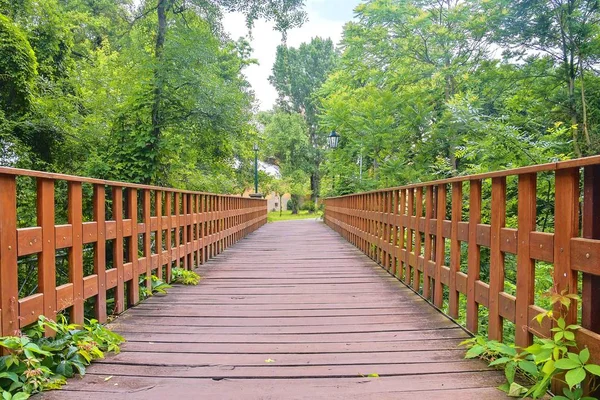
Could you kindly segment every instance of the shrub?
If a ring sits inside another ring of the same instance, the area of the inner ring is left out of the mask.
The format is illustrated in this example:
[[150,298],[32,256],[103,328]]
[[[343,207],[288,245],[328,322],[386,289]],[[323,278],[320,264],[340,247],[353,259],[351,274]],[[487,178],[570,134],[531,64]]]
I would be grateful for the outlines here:
[[187,285],[198,285],[201,278],[200,275],[195,272],[190,270],[186,270],[182,268],[172,268],[172,282]]
[[[93,319],[83,326],[68,323],[63,315],[59,314],[57,323],[40,315],[37,322],[21,336],[0,337],[0,346],[6,349],[8,354],[0,358],[0,393],[3,400],[25,400],[32,394],[46,390],[59,389],[66,383],[66,379],[76,374],[83,376],[86,372],[86,367],[94,360],[103,358],[105,352],[111,352],[118,353],[124,338],[110,330]],[[43,337],[45,330],[56,332],[54,337]]]

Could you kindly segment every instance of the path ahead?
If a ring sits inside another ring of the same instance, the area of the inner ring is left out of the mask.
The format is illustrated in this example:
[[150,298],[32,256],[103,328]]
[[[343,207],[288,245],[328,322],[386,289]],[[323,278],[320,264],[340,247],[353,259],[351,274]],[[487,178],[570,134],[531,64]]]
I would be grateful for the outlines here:
[[[506,398],[495,387],[502,382],[502,373],[487,370],[483,362],[463,360],[464,351],[456,346],[467,334],[322,223],[310,220],[273,223],[262,228],[200,268],[204,278],[198,287],[174,287],[166,297],[155,297],[128,311],[113,324],[113,328],[127,337],[122,353],[90,367],[84,380],[72,379],[63,391],[49,392],[42,397],[50,399],[335,399],[500,399]],[[378,374],[380,378],[369,378],[368,374]]]

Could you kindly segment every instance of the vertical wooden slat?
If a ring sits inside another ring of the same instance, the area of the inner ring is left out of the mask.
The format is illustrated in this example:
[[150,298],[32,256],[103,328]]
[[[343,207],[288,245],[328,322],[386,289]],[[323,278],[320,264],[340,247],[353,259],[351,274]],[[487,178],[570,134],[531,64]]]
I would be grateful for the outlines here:
[[[128,287],[128,300],[129,306],[136,305],[139,301],[139,282],[138,259],[138,225],[137,194],[137,189],[131,188],[127,188],[127,216],[131,221],[131,236],[128,248],[128,259],[132,264],[132,279],[127,283]],[[149,223],[146,223],[146,232],[150,229]]]
[[406,269],[406,260],[403,256],[403,251],[406,251],[406,227],[405,223],[406,219],[406,190],[401,188],[400,193],[400,232],[399,237],[398,260],[398,275],[400,279],[407,283],[407,277],[405,273]]
[[537,194],[536,183],[537,179],[536,174],[525,174],[518,177],[518,237],[517,260],[516,315],[515,344],[520,347],[524,348],[532,344],[532,335],[528,329],[529,323],[528,312],[529,306],[534,303],[535,262],[530,255],[530,232],[536,231],[536,204]]
[[411,285],[411,269],[410,260],[413,249],[414,227],[412,221],[412,217],[414,213],[414,189],[410,188],[412,189],[408,189],[408,194],[407,198],[408,204],[408,208],[406,221],[407,227],[407,235],[405,267],[405,283],[410,286],[414,286],[414,281]]
[[[583,226],[583,237],[591,239],[600,239],[600,165],[584,167],[584,189]],[[590,274],[584,273],[582,279],[582,326],[597,333],[600,333],[600,276],[595,276]]]
[[[142,202],[143,206],[143,217],[146,228],[143,237],[143,250],[144,256],[146,260],[146,288],[149,294],[151,292],[151,286],[152,270],[151,257],[152,253],[151,248],[151,212],[150,208],[151,202],[151,197],[150,190],[144,188]],[[162,268],[159,268],[159,271],[162,272]],[[157,277],[162,277],[157,274]]]
[[104,185],[99,185],[94,185],[93,204],[93,217],[97,224],[97,240],[94,251],[94,273],[97,274],[98,284],[98,293],[96,297],[95,310],[95,318],[101,323],[105,323],[107,319],[106,290],[106,260],[105,217],[106,197]]
[[16,233],[17,227],[17,200],[16,182],[15,177],[0,174],[0,278],[1,332],[2,336],[15,335],[19,334],[18,307],[18,281],[17,258],[17,237]]
[[468,255],[467,299],[467,321],[466,325],[468,330],[477,334],[478,324],[478,304],[475,297],[475,286],[480,277],[480,247],[477,243],[477,226],[481,220],[481,180],[470,180],[470,186],[469,209],[469,232]]
[[451,227],[450,250],[450,268],[449,291],[449,315],[454,318],[459,318],[459,293],[456,288],[456,275],[459,270],[460,272],[461,256],[461,245],[458,239],[458,224],[462,218],[462,201],[463,196],[462,187],[462,182],[454,182],[452,185],[452,204]]
[[84,308],[83,285],[83,238],[82,215],[82,186],[81,182],[68,182],[68,221],[72,226],[72,246],[69,252],[69,279],[73,286],[73,302],[72,311],[70,317],[72,323],[79,324],[84,324]]
[[[162,191],[156,189],[155,194],[155,212],[157,220],[157,229],[155,233],[155,240],[156,252],[158,255],[158,260],[159,269],[162,271],[164,263],[163,262],[162,237],[163,233],[162,224],[162,214],[163,216],[162,207]],[[165,278],[167,283],[171,283],[171,269],[170,264],[167,264],[166,272],[167,276]]]
[[[54,231],[55,221],[55,217],[54,180],[39,178],[37,181],[37,223],[42,229],[42,250],[38,257],[38,285],[39,287],[38,292],[43,293],[43,311],[45,316],[53,320],[56,318],[56,283],[55,256],[56,252],[55,247],[55,235]],[[50,329],[46,329],[46,335],[50,336],[54,335],[54,331]]]
[[117,270],[117,284],[115,292],[115,311],[118,315],[124,311],[124,281],[123,258],[124,253],[123,246],[123,191],[121,187],[112,186],[113,198],[113,218],[116,222],[116,237],[113,248],[113,254],[114,266]]
[[501,341],[503,330],[502,318],[499,313],[499,293],[504,290],[504,254],[501,250],[501,229],[505,226],[506,214],[506,178],[502,177],[492,179],[491,223],[491,241],[490,264],[489,299],[489,318],[488,335],[489,339]]
[[446,217],[446,207],[447,189],[445,184],[437,185],[436,207],[437,205],[436,216],[437,223],[436,228],[436,242],[435,269],[434,292],[434,305],[439,308],[441,308],[443,303],[443,286],[441,280],[441,267],[444,263],[445,255],[445,245],[443,235],[443,222]]
[[420,221],[422,216],[423,206],[423,186],[416,188],[416,197],[415,224],[416,224],[414,233],[415,235],[415,247],[414,251],[415,257],[415,264],[413,272],[413,285],[415,290],[420,291],[421,273],[418,268],[419,258],[421,252],[422,244],[420,226]]
[[[577,293],[577,273],[571,269],[570,258],[570,240],[578,235],[579,211],[579,170],[575,168],[556,171],[555,225],[554,248],[554,282],[559,293],[563,290],[573,293]],[[574,304],[570,308],[565,320],[567,324],[572,324],[577,322],[577,308]],[[557,305],[556,311],[559,311],[560,305]]]
[[165,205],[164,214],[167,218],[166,244],[167,260],[168,258],[167,269],[170,269],[172,266],[172,222],[171,218],[172,212],[172,192],[165,192]]
[[391,265],[391,270],[393,275],[397,276],[398,266],[398,241],[399,227],[397,223],[397,219],[399,202],[399,191],[395,190],[394,192],[391,216],[390,217],[393,222],[392,234]]
[[431,278],[428,272],[429,261],[432,259],[432,244],[430,228],[430,223],[433,213],[433,186],[426,186],[425,209],[425,225],[424,236],[425,240],[424,249],[424,261],[423,284],[423,297],[430,300],[431,292]]

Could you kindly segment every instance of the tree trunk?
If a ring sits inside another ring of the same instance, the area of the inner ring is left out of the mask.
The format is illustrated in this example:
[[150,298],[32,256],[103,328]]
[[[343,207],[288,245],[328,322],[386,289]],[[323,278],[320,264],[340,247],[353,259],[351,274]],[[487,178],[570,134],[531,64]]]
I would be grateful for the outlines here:
[[292,207],[292,215],[297,215],[299,212],[299,204],[300,196],[298,195],[293,194],[291,195]]
[[168,0],[158,0],[157,11],[158,23],[157,30],[157,34],[155,46],[155,56],[153,98],[151,119],[152,127],[152,141],[149,146],[152,154],[157,162],[157,154],[161,137],[162,121],[162,113],[161,106],[163,91],[163,84],[160,67],[161,68],[167,25],[167,16]]
[[316,203],[316,200],[319,194],[319,176],[318,171],[314,171],[311,175],[310,179],[311,191],[311,200]]

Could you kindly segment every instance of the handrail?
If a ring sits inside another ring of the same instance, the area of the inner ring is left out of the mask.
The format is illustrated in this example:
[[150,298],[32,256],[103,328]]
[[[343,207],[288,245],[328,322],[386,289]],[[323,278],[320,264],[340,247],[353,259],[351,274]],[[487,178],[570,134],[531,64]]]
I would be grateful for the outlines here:
[[[267,211],[266,200],[190,191],[19,169],[0,167],[0,335],[17,335],[21,328],[37,320],[39,314],[54,319],[57,313],[67,309],[70,322],[82,323],[84,319],[84,301],[93,298],[95,318],[104,323],[107,318],[107,291],[114,289],[114,313],[120,313],[139,302],[139,279],[143,276],[149,289],[152,274],[169,282],[173,266],[191,269],[220,253],[229,246],[266,223]],[[17,227],[18,177],[28,177],[36,180],[36,205],[37,225],[24,227]],[[19,258],[37,254],[38,290],[34,294],[19,299]],[[67,224],[57,225],[55,203],[56,182],[67,181]],[[56,251],[63,249],[68,250],[68,282],[57,286]],[[93,247],[93,272],[85,275],[83,251],[85,245]],[[83,185],[91,185],[93,189],[90,199],[84,199]],[[85,212],[94,215],[91,221],[84,221]],[[91,204],[85,210],[84,204]],[[107,255],[107,248],[113,252]]]
[[[488,338],[502,341],[504,320],[515,323],[515,344],[523,348],[533,343],[533,336],[549,337],[551,327],[547,320],[540,326],[534,317],[544,310],[534,303],[536,260],[553,265],[553,279],[557,290],[577,291],[578,282],[582,281],[581,328],[576,332],[578,343],[589,348],[595,361],[600,362],[600,235],[600,155],[581,159],[453,178],[325,199],[325,222],[365,253],[440,309],[446,304],[449,317],[458,318],[461,311],[466,312],[466,329],[478,334],[479,311],[482,306],[489,311]],[[541,232],[537,230],[537,180],[540,173],[555,180],[554,217],[555,233]],[[516,257],[516,288],[513,294],[506,292],[505,257],[509,253]],[[481,280],[482,248],[489,249],[489,282]],[[577,307],[571,307],[566,324],[578,322]],[[507,227],[507,216],[516,217],[516,226]],[[492,195],[482,202],[482,188]],[[466,296],[466,304],[461,308],[460,295]],[[489,216],[489,223],[482,223],[482,215]],[[462,255],[461,248],[465,243],[469,251]],[[580,187],[581,169],[584,176],[582,191]],[[463,186],[468,188],[468,196],[463,196]],[[484,210],[482,203],[489,207]]]

